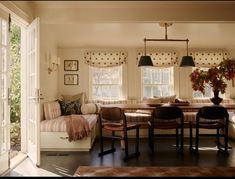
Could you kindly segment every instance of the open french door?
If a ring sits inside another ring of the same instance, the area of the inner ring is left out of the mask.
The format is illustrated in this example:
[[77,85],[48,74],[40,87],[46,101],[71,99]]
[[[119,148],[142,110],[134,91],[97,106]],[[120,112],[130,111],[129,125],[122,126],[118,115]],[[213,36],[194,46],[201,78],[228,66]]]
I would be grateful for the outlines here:
[[39,77],[40,73],[39,52],[39,18],[37,18],[27,27],[26,34],[26,51],[27,59],[25,64],[26,66],[26,82],[25,80],[26,86],[26,105],[23,107],[26,107],[26,113],[27,139],[26,144],[27,142],[27,154],[34,164],[38,166],[40,165],[40,109],[40,81]]
[[0,9],[0,175],[9,169],[10,165],[9,161],[10,139],[10,120],[9,91],[9,84],[10,80],[9,75],[9,60],[10,62],[9,53],[9,33],[8,29],[9,25],[8,20],[9,14]]

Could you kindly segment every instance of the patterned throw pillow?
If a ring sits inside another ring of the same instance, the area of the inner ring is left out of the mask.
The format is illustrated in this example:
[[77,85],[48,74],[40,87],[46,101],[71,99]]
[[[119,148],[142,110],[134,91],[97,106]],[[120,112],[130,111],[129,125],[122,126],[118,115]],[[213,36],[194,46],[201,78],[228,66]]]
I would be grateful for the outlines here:
[[81,114],[81,105],[79,101],[80,100],[75,100],[77,101],[59,101],[61,107],[62,115],[78,114]]
[[73,95],[62,95],[62,99],[68,101],[74,101],[79,100],[81,105],[84,104],[85,100],[85,93],[83,92],[81,93],[80,93]]

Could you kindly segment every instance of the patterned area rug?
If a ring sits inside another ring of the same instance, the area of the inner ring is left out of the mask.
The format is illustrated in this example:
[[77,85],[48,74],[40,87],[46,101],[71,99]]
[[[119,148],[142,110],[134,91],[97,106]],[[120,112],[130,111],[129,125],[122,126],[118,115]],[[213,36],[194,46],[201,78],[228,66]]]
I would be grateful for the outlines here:
[[102,166],[98,167],[94,166],[79,166],[74,175],[75,176],[111,176],[109,177],[116,176],[145,176],[150,177],[154,176],[165,177],[171,177],[176,176],[178,177],[192,176],[219,177],[230,177],[235,176],[235,167],[106,167]]

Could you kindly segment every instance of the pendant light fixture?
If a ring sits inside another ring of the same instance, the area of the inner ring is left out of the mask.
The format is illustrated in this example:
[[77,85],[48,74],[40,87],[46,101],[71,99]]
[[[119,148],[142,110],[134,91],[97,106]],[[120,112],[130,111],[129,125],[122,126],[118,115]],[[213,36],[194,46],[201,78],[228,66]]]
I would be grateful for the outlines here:
[[145,47],[144,56],[141,56],[139,62],[138,66],[153,66],[153,64],[151,58],[151,57],[146,55],[146,39],[144,39]]
[[153,64],[151,58],[151,57],[146,55],[146,42],[149,41],[171,41],[186,42],[187,51],[187,55],[185,57],[184,55],[181,61],[180,66],[181,67],[186,67],[187,65],[187,67],[191,66],[189,67],[195,66],[192,56],[189,56],[188,53],[188,44],[189,40],[187,39],[168,39],[167,34],[167,27],[173,24],[171,23],[160,23],[160,26],[164,26],[165,28],[165,38],[163,39],[146,39],[146,38],[144,39],[145,47],[145,52],[144,56],[141,56],[139,62],[138,66],[153,66]]
[[194,61],[191,55],[190,57],[188,54],[188,40],[187,38],[186,45],[187,55],[182,57],[181,64],[180,62],[180,67],[194,67],[195,65]]

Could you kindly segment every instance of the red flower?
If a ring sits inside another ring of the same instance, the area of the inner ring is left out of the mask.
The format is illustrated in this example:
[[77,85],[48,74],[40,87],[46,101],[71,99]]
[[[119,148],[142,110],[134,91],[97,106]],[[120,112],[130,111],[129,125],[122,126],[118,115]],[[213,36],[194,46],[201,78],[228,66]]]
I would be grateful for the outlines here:
[[213,91],[220,91],[222,94],[225,93],[225,88],[226,90],[227,85],[225,82],[225,80],[230,80],[234,78],[235,76],[235,60],[225,60],[221,62],[218,67],[212,67],[207,71],[199,70],[199,68],[196,68],[190,75],[190,79],[192,83],[192,86],[193,90],[197,91],[198,90],[202,92],[204,95],[205,91],[205,85],[206,83],[210,85],[211,86]]

